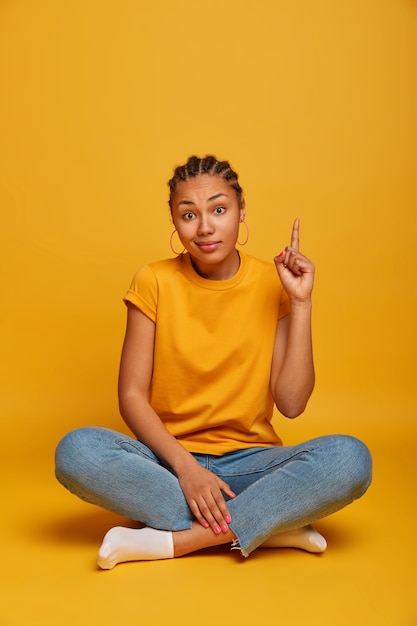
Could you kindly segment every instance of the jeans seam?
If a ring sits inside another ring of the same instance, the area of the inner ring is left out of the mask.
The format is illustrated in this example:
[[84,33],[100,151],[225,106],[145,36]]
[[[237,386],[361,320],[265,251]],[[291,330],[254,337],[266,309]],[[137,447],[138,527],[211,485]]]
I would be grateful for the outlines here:
[[286,464],[291,462],[306,453],[311,451],[307,449],[303,449],[305,450],[300,450],[288,457],[284,460],[277,462],[275,461],[261,468],[235,473],[227,472],[222,472],[218,474],[224,477],[231,477],[246,476],[254,474],[261,474],[266,472],[277,468],[281,466],[285,466]]
[[153,461],[158,461],[157,457],[151,453],[149,453],[146,447],[138,441],[137,443],[141,445],[140,449],[134,445],[137,442],[133,441],[133,442],[128,439],[122,438],[116,439],[116,444],[123,447],[129,454],[129,450],[126,449],[130,447],[132,453],[134,452],[142,455]]

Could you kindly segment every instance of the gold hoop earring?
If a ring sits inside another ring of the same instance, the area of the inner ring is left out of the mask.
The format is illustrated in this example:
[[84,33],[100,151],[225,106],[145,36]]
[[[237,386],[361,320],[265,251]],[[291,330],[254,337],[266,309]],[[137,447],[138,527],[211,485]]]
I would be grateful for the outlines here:
[[171,234],[169,242],[170,242],[170,247],[173,253],[178,256],[182,254],[185,250],[185,248],[180,252],[178,252],[174,249],[172,241],[174,236],[177,231],[176,228]]
[[241,223],[245,225],[246,229],[246,237],[244,241],[242,242],[239,241],[239,239],[237,239],[237,243],[241,246],[243,246],[247,244],[249,237],[249,228],[244,218],[241,222]]

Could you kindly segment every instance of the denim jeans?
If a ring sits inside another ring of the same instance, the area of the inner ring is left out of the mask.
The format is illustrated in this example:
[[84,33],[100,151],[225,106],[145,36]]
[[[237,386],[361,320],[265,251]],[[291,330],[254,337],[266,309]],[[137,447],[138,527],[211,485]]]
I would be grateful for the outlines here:
[[[365,493],[371,481],[371,456],[366,446],[359,440],[346,435],[333,435],[316,438],[298,445],[243,449],[220,456],[201,454],[193,454],[198,462],[228,483],[237,497],[227,500],[232,519],[230,527],[238,539],[242,554],[246,556],[272,535],[302,527],[339,510]],[[104,428],[86,427],[70,432],[59,443],[56,454],[56,476],[65,487],[84,500],[157,529],[176,531],[190,528],[193,518],[176,476],[170,468],[163,465],[148,447],[129,436]]]

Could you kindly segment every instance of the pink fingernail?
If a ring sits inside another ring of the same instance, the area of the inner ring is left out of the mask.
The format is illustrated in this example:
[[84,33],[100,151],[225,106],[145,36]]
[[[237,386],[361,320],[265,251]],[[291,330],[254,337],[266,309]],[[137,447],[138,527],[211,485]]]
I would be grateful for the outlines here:
[[227,516],[226,514],[225,519],[228,524],[231,522],[231,517],[228,515]]
[[282,257],[284,255],[284,251],[281,251],[278,256],[278,258]]
[[226,524],[222,524],[222,527],[221,527],[224,533],[226,533],[228,530],[228,526]]
[[214,532],[217,534],[219,534],[221,532],[221,528],[219,526],[215,526],[214,528]]
[[204,528],[209,528],[209,525],[207,521],[203,521],[203,522],[202,524]]

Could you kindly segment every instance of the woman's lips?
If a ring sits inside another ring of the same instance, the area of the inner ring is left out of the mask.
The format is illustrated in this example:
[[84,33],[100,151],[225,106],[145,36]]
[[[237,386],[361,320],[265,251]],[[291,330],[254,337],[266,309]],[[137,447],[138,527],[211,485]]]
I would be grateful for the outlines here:
[[220,242],[218,241],[206,241],[204,242],[195,242],[196,244],[202,251],[207,252],[212,252],[217,249],[217,248],[220,244]]

